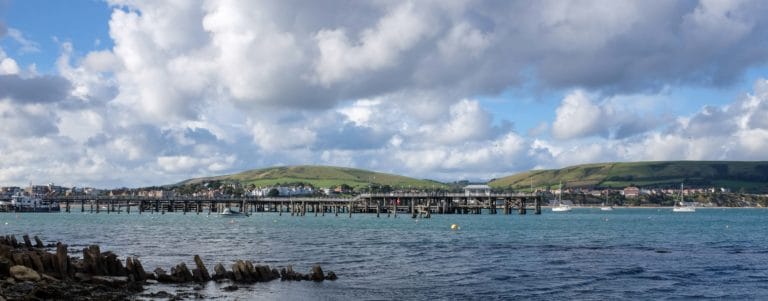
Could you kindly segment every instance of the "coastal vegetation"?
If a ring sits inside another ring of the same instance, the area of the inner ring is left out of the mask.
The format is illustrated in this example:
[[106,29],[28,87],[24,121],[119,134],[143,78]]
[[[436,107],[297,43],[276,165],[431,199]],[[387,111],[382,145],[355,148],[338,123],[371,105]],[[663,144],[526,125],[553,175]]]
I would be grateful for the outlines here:
[[567,187],[600,189],[601,188],[621,188],[629,186],[661,188],[672,188],[677,187],[682,183],[690,187],[703,187],[724,188],[732,192],[747,193],[768,193],[768,161],[653,161],[651,162],[607,163],[588,164],[573,166],[560,169],[544,170],[534,170],[508,176],[490,181],[489,185],[497,189],[505,189],[530,191],[532,185],[536,189],[542,189],[556,188],[559,183],[565,183]]
[[302,166],[284,166],[250,170],[235,174],[191,179],[180,182],[175,186],[187,186],[196,184],[211,183],[239,184],[241,186],[265,187],[279,185],[307,185],[319,188],[345,186],[351,190],[364,191],[372,187],[382,191],[410,189],[444,189],[448,185],[435,181],[417,179],[398,175],[351,168],[324,166],[300,165]]

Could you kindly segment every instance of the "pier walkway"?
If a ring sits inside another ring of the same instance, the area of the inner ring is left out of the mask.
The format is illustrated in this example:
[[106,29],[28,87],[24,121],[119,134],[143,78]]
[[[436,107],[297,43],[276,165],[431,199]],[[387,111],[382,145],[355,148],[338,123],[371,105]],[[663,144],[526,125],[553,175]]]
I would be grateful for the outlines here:
[[104,196],[47,196],[42,199],[48,203],[59,203],[61,213],[75,211],[97,213],[155,213],[176,212],[202,214],[220,212],[225,208],[236,208],[241,212],[275,212],[281,214],[302,215],[348,214],[359,213],[380,214],[409,214],[414,218],[420,216],[427,218],[432,214],[480,214],[484,212],[491,214],[510,214],[516,210],[519,214],[526,214],[528,210],[534,210],[534,214],[541,214],[542,195],[534,194],[509,193],[474,194],[456,193],[368,193],[350,197],[219,197],[215,198],[178,196],[172,197]]

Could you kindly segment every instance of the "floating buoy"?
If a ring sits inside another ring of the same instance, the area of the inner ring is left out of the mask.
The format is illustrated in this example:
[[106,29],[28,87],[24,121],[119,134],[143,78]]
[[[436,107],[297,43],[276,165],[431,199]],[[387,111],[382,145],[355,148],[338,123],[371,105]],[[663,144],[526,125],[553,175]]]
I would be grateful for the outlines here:
[[458,230],[459,228],[458,224],[451,224],[451,230]]

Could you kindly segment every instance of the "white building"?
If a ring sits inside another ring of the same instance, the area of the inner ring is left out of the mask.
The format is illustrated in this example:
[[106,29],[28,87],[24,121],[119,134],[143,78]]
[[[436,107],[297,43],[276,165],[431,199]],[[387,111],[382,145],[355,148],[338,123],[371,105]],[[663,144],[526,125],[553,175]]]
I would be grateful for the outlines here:
[[465,195],[468,196],[489,196],[491,192],[491,187],[487,185],[469,185],[464,187]]

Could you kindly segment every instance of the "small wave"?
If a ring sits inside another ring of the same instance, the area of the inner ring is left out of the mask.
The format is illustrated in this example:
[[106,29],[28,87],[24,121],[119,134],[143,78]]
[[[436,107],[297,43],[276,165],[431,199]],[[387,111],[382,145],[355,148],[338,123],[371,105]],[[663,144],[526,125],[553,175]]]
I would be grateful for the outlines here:
[[607,276],[618,276],[631,275],[635,275],[643,273],[647,270],[641,267],[631,267],[633,268],[623,269],[608,273]]

